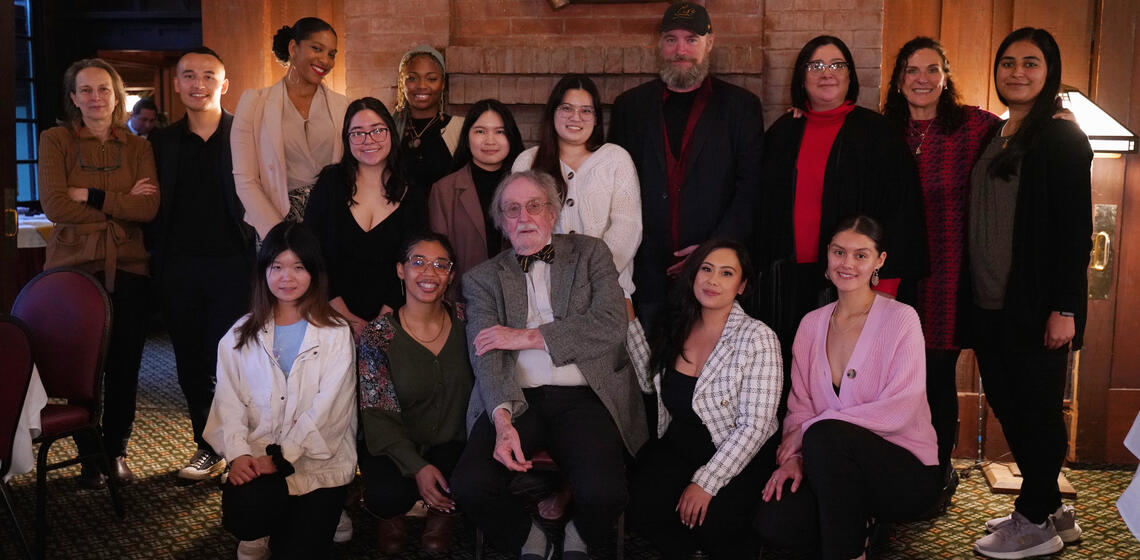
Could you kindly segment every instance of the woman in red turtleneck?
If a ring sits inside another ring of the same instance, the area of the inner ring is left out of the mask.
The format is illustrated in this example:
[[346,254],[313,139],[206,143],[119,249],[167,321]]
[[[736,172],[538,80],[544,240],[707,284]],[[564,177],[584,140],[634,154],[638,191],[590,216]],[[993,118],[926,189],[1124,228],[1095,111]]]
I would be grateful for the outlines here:
[[851,53],[841,39],[822,35],[808,42],[798,54],[790,91],[797,114],[788,113],[776,121],[765,135],[762,200],[758,210],[756,261],[762,274],[761,318],[776,331],[787,351],[803,314],[835,299],[824,276],[825,236],[841,218],[862,212],[882,223],[886,231],[885,250],[892,256],[878,274],[877,290],[891,296],[900,295],[904,300],[926,268],[916,167],[899,132],[879,114],[855,105],[860,90]]

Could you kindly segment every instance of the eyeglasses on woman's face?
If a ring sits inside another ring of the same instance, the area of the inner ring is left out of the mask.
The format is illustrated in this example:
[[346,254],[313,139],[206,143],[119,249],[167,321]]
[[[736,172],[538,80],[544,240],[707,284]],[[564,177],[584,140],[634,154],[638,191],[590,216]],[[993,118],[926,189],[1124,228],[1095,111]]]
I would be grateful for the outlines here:
[[835,73],[847,70],[849,67],[848,63],[844,61],[837,61],[829,64],[818,60],[814,60],[805,64],[805,67],[809,72],[818,73],[822,72],[826,70]]
[[596,112],[594,107],[589,105],[577,106],[567,103],[562,103],[556,107],[556,113],[563,118],[570,118],[576,114],[583,120],[588,121],[594,120],[596,116]]
[[437,271],[444,273],[450,272],[454,266],[454,262],[450,259],[442,258],[429,259],[421,255],[412,255],[407,262],[410,267],[417,270],[423,270],[429,265]]
[[353,131],[348,133],[349,142],[354,145],[360,145],[364,143],[366,137],[370,139],[374,142],[381,142],[385,140],[389,137],[390,131],[388,127],[381,127],[366,131]]

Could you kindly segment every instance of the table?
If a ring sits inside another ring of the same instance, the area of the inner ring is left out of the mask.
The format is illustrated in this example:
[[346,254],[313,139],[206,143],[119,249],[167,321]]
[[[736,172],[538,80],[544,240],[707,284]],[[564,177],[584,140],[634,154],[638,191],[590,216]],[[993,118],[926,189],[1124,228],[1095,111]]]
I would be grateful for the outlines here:
[[35,466],[36,461],[32,441],[41,434],[41,412],[48,402],[48,398],[37,369],[33,366],[32,376],[29,385],[22,413],[18,422],[13,445],[13,452],[12,465],[5,477],[5,482],[14,475],[30,472]]
[[18,228],[17,247],[20,249],[41,248],[45,247],[55,225],[42,214],[28,216],[22,215],[18,216]]

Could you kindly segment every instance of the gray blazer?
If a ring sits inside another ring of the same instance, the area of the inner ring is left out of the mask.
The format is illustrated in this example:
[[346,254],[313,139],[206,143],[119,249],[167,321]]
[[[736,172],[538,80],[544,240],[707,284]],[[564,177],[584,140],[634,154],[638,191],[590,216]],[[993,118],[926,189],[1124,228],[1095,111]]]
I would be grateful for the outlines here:
[[[630,453],[635,454],[648,437],[644,405],[625,345],[627,325],[624,297],[610,251],[602,241],[592,237],[572,235],[553,235],[555,255],[551,268],[551,300],[555,320],[539,327],[555,366],[577,364],[587,382],[609,411]],[[466,302],[468,340],[472,341],[482,329],[496,325],[521,329],[526,328],[528,305],[526,280],[512,248],[466,272],[463,278],[463,294]],[[476,357],[473,344],[468,347],[476,379],[467,414],[468,432],[481,414],[489,414],[501,404],[513,401],[521,404],[513,410],[516,415],[524,413],[527,407],[525,396],[515,378],[517,351],[492,351]]]

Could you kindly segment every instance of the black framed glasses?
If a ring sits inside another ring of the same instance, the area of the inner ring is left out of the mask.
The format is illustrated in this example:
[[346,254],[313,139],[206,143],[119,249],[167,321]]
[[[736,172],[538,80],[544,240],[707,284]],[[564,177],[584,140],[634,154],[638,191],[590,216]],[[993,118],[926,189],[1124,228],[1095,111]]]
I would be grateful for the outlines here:
[[504,216],[508,218],[519,218],[524,207],[529,215],[539,215],[551,202],[538,200],[530,200],[524,204],[512,203],[502,207],[501,210]]
[[116,163],[111,166],[94,166],[85,164],[82,155],[83,150],[81,145],[78,151],[78,164],[81,170],[85,171],[102,172],[110,172],[121,168],[123,148],[120,146],[118,150]]
[[827,70],[833,72],[839,72],[848,69],[849,66],[847,62],[843,61],[834,62],[829,64],[817,60],[815,61],[811,61],[805,64],[805,68],[810,72],[817,73]]
[[447,273],[451,271],[454,266],[454,261],[444,258],[429,259],[421,255],[413,255],[408,259],[407,264],[414,269],[422,269],[429,265],[439,272]]
[[354,145],[362,145],[365,141],[365,136],[371,139],[375,142],[380,142],[385,140],[389,137],[390,131],[388,127],[383,127],[365,131],[353,131],[348,133],[349,142]]

